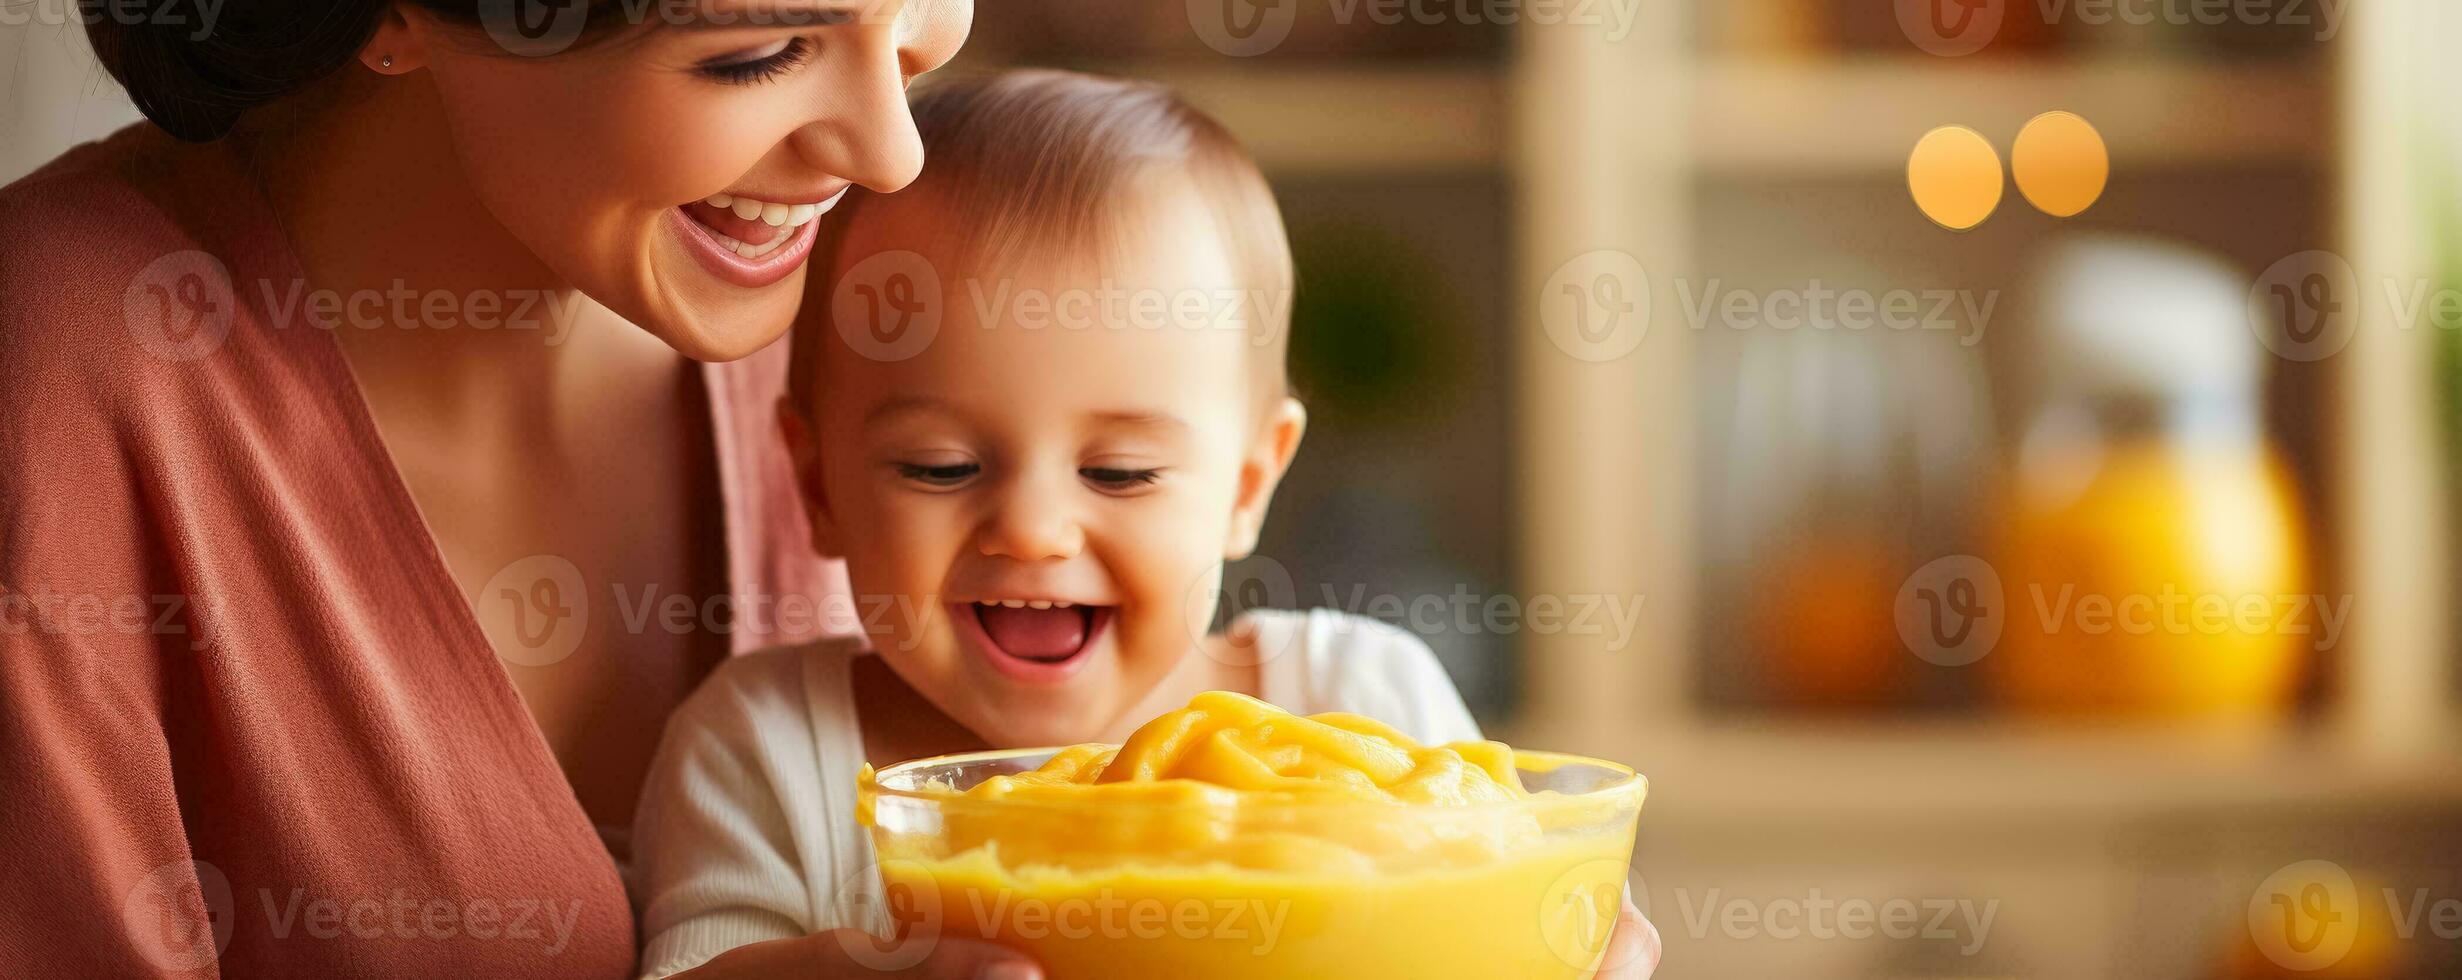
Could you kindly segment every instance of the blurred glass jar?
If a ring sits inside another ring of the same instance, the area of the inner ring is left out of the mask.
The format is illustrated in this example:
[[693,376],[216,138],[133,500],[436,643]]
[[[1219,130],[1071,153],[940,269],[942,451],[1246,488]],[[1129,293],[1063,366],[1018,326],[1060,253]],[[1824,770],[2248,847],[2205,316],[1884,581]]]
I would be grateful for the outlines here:
[[2159,242],[2097,237],[2069,242],[2050,251],[2035,280],[2034,343],[2025,362],[2034,384],[2017,465],[1998,516],[1994,564],[2002,581],[2007,619],[1998,652],[1986,661],[2001,701],[2028,712],[2173,718],[2264,717],[2287,712],[2322,624],[2306,593],[2304,546],[2283,461],[2264,435],[2259,393],[2264,354],[2249,319],[2248,280],[2203,253]]
[[1955,332],[1814,321],[1791,326],[1757,322],[1704,336],[1702,538],[1706,583],[1701,634],[1715,659],[1703,676],[1713,697],[1730,703],[1851,711],[1947,701],[1959,692],[1958,678],[1918,660],[1901,647],[1892,612],[1900,584],[1928,557],[1971,550],[1976,487],[1988,467],[1990,412],[1980,360]]

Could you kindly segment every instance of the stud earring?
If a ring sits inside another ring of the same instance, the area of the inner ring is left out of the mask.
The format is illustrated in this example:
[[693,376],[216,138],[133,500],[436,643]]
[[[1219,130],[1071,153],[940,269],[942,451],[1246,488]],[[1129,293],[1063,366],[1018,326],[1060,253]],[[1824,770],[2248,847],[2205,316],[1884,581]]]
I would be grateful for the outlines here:
[[381,62],[382,67],[388,69],[393,68],[394,60],[392,56],[387,55],[382,57]]

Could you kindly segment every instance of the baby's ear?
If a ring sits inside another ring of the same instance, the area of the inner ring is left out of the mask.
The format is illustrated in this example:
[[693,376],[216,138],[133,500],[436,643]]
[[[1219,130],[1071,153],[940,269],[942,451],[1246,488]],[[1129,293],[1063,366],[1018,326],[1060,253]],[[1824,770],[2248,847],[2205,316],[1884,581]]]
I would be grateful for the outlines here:
[[812,544],[818,554],[829,559],[844,557],[838,546],[836,525],[825,498],[816,436],[808,422],[791,398],[781,397],[777,403],[776,418],[780,433],[789,452],[796,486],[812,529]]
[[1307,420],[1305,409],[1296,399],[1285,398],[1271,411],[1256,432],[1242,459],[1238,485],[1225,553],[1226,560],[1241,560],[1254,552],[1273,495],[1303,439]]

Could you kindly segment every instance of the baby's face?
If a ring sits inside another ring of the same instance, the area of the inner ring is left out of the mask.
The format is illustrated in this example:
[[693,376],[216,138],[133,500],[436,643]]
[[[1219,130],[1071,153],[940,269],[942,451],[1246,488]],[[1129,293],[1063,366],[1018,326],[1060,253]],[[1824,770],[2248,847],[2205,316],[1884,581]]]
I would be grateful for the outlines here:
[[1196,649],[1213,614],[1221,563],[1250,549],[1266,502],[1299,436],[1301,417],[1294,402],[1261,411],[1250,373],[1260,357],[1241,318],[1211,328],[1155,327],[1127,299],[1148,290],[1170,297],[1217,297],[1242,288],[1200,198],[1171,191],[1142,219],[1123,260],[1053,256],[1013,268],[959,268],[928,234],[903,233],[944,219],[911,198],[872,202],[841,248],[841,270],[888,251],[913,251],[928,261],[942,282],[941,324],[929,345],[905,360],[872,359],[834,340],[816,377],[816,536],[824,550],[844,557],[876,649],[908,684],[957,721],[999,745],[1065,744],[1102,737],[1119,726]]

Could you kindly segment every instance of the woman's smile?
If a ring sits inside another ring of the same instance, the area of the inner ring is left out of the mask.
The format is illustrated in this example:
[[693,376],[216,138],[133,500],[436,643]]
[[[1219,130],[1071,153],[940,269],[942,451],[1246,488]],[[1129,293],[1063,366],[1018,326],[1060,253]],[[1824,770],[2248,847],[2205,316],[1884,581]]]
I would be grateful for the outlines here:
[[831,210],[845,195],[848,186],[842,184],[833,192],[812,203],[790,203],[722,193],[672,210],[681,220],[675,223],[678,235],[703,266],[720,279],[746,288],[759,288],[779,282],[801,267],[810,254],[815,219]]

